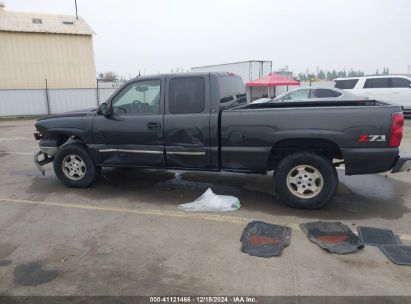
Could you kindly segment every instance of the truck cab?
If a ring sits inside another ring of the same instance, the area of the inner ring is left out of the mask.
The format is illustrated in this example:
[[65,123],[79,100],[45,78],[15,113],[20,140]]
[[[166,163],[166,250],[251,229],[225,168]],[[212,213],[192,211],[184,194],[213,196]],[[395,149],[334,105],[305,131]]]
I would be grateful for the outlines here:
[[98,163],[103,166],[124,165],[165,168],[181,168],[218,170],[218,129],[218,114],[221,104],[228,106],[238,105],[245,102],[244,85],[240,77],[226,73],[194,73],[181,75],[175,74],[138,78],[129,82],[107,101],[107,107],[103,106],[99,111],[105,111],[103,115],[95,115],[93,123],[93,150]]

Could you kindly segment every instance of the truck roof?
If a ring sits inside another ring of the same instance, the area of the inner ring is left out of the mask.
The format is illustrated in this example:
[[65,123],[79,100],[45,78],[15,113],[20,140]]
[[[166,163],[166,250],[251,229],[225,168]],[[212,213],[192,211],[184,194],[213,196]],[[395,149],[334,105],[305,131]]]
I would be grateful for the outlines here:
[[247,63],[256,62],[271,62],[269,63],[273,62],[269,60],[249,60],[245,61],[241,61],[218,64],[214,64],[201,66],[192,67],[191,69],[206,68],[219,66],[223,66],[237,64]]
[[133,77],[132,80],[159,77],[164,77],[183,76],[193,77],[200,76],[202,77],[208,75],[226,76],[235,76],[239,77],[240,76],[229,72],[197,72],[193,71],[195,72],[172,73],[167,73],[155,74],[140,76]]

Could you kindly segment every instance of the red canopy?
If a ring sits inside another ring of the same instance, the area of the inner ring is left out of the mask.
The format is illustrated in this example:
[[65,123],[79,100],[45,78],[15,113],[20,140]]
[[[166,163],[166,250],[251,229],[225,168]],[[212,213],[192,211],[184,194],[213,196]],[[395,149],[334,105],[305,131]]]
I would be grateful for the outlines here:
[[299,85],[300,83],[299,81],[293,80],[280,75],[271,73],[267,76],[262,77],[256,80],[249,82],[246,83],[246,86],[255,87],[265,87],[278,86],[295,85]]

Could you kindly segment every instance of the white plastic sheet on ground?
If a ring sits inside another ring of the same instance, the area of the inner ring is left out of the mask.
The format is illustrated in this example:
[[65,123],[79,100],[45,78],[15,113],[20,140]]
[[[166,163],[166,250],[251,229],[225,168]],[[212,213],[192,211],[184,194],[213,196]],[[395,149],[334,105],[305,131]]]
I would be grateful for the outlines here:
[[240,209],[241,205],[239,200],[237,197],[224,195],[218,195],[214,193],[209,187],[199,198],[192,202],[179,205],[178,208],[185,211],[211,211],[215,212],[222,211],[231,211]]

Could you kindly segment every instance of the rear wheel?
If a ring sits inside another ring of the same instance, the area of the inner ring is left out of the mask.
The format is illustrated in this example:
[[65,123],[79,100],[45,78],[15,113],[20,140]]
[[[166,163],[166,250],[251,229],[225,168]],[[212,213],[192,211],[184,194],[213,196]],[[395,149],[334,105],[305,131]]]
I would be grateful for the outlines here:
[[338,176],[335,169],[332,165],[331,162],[320,156],[312,153],[302,152],[290,155],[281,160],[274,173],[275,188],[281,202],[291,207],[306,209],[317,209],[322,207],[330,201],[336,192],[338,185]]
[[54,170],[56,175],[59,179],[61,181],[68,186],[81,188],[90,186],[95,180],[100,172],[100,168],[95,165],[86,148],[82,145],[78,143],[74,143],[63,146],[58,152],[54,159],[53,164]]

